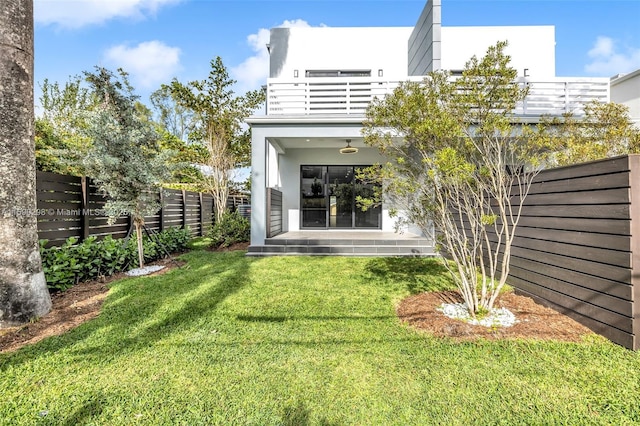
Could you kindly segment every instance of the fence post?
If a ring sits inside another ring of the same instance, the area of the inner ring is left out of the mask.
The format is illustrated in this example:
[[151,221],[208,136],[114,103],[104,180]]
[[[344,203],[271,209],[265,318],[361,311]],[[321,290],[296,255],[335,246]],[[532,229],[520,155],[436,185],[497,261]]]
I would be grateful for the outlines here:
[[81,241],[86,240],[90,235],[90,224],[89,199],[89,179],[85,176],[81,176],[81,207],[80,211],[81,219]]
[[159,232],[162,232],[164,229],[164,218],[165,214],[164,203],[163,188],[160,188],[159,193],[160,210],[159,211]]
[[202,192],[199,192],[199,212],[200,232],[200,236],[204,236],[204,211],[203,200],[203,196]]
[[183,229],[187,229],[187,203],[186,190],[182,189],[182,225]]
[[640,256],[640,221],[636,220],[640,215],[640,186],[638,183],[640,179],[640,156],[636,155],[627,156],[629,162],[630,208],[629,214],[631,226],[630,246],[631,256],[631,273],[632,309],[631,315],[632,319],[632,332],[633,338],[630,349],[635,350],[640,350]]

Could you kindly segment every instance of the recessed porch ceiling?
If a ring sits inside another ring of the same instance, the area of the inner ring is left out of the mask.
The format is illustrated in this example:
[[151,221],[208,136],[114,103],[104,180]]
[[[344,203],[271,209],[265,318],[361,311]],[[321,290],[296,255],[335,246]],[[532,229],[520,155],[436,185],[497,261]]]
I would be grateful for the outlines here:
[[[284,138],[268,138],[284,149],[309,148],[327,148],[338,149],[346,146],[346,142],[347,138],[325,137],[311,137],[307,138],[289,137]],[[351,146],[359,148],[365,148],[366,146],[364,143],[363,138],[351,138]]]
[[[273,142],[284,149],[309,148],[325,148],[338,149],[346,146],[348,138],[326,137],[282,137],[280,138],[269,138],[269,142]],[[358,148],[368,148],[361,136],[356,138],[350,138],[350,146]]]

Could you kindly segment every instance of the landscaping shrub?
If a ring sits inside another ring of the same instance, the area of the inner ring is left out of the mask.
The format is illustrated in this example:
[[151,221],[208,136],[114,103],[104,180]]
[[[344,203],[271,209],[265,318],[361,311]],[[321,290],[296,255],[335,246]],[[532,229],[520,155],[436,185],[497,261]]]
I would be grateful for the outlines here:
[[[136,265],[138,260],[136,242],[133,238],[128,240],[116,239],[108,236],[99,242],[96,237],[90,237],[79,244],[77,238],[70,238],[60,247],[45,248],[47,240],[40,240],[40,246],[43,268],[49,289],[63,291],[80,282],[104,276],[108,276],[127,269],[131,266]],[[177,228],[170,228],[156,235],[153,240],[145,236],[144,243],[144,251],[145,261],[150,262],[163,257],[168,253],[184,251],[190,238],[189,230]]]
[[210,231],[208,236],[211,240],[211,247],[228,247],[235,243],[246,242],[250,240],[250,223],[248,219],[244,218],[237,212],[226,212],[223,216],[221,220],[214,224]]

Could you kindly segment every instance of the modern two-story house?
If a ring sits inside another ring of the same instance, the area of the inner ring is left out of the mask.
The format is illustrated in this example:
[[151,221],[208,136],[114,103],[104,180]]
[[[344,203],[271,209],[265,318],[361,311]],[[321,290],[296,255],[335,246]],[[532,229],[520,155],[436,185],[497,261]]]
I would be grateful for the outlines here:
[[267,95],[266,115],[252,116],[248,121],[252,129],[252,149],[251,244],[248,255],[283,254],[433,254],[433,242],[419,230],[408,227],[396,234],[396,221],[389,214],[390,206],[386,204],[364,212],[357,208],[355,200],[358,195],[369,193],[373,189],[355,178],[358,168],[385,161],[376,150],[365,145],[361,133],[365,110],[372,98],[390,93],[401,81],[420,80],[430,71],[444,69],[456,75],[473,55],[482,56],[490,45],[502,40],[510,42],[507,51],[522,83],[530,85],[530,95],[515,113],[533,122],[543,115],[561,114],[569,110],[579,115],[584,104],[592,100],[609,101],[609,78],[559,78],[555,76],[555,32],[553,26],[464,27],[441,27],[441,0],[429,0],[414,27],[352,28],[325,27],[315,28],[272,28],[267,48],[270,55],[270,69],[266,87]]

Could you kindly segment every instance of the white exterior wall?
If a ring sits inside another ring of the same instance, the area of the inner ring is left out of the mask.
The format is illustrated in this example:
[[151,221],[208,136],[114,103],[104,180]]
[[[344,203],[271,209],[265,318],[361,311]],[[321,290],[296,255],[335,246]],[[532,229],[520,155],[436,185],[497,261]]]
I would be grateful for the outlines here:
[[384,78],[406,77],[408,68],[407,49],[408,40],[413,27],[400,27],[378,28],[325,27],[313,28],[295,27],[293,28],[276,28],[271,30],[271,78],[283,78],[292,79],[296,69],[300,78],[304,77],[306,70],[371,70],[371,75],[377,77],[379,69],[382,69]]
[[501,26],[497,27],[441,27],[441,65],[444,70],[462,70],[469,59],[475,54],[480,59],[486,52],[487,48],[499,41],[507,40],[509,44],[505,52],[511,56],[511,66],[517,70],[519,76],[523,76],[524,69],[528,69],[528,75],[535,78],[555,77],[555,28],[551,26]]
[[636,125],[636,126],[640,128],[640,69],[630,73],[616,78],[611,81],[611,101],[625,105],[629,108],[629,115]]
[[[355,166],[364,165],[370,165],[384,161],[384,158],[379,155],[376,149],[368,148],[360,148],[358,154],[346,155],[339,154],[336,149],[310,148],[306,149],[287,149],[285,155],[280,155],[280,177],[282,182],[288,182],[280,189],[283,194],[283,230],[290,231],[300,231],[300,165],[351,165]],[[383,204],[382,213],[382,231],[395,232],[395,220],[389,216],[389,207]]]
[[441,0],[428,0],[415,26],[409,39],[408,48],[408,75],[413,76],[422,76],[432,71],[441,69]]

